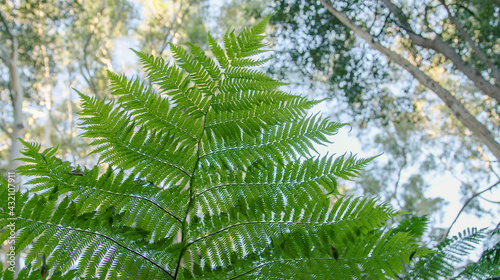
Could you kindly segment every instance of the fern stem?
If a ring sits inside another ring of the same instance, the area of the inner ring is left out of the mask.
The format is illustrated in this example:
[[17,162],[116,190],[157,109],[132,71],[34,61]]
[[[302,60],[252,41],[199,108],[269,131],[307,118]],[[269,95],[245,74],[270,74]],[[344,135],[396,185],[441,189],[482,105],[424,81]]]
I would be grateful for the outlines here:
[[[197,141],[197,159],[194,165],[193,164],[193,169],[190,176],[189,187],[189,201],[182,224],[181,232],[182,236],[181,239],[181,243],[184,243],[187,235],[187,229],[188,223],[187,219],[190,211],[195,200],[195,194],[193,190],[194,184],[194,175],[196,171],[201,158],[200,153],[200,144],[206,129],[206,119],[207,115],[211,108],[212,104],[212,98],[210,104],[206,112],[204,112],[203,121],[202,120],[203,125],[199,139]],[[179,258],[177,262],[177,266],[174,275],[174,279],[177,279],[179,271],[183,256],[189,246],[190,245],[184,245],[181,251],[180,250]]]
[[110,237],[100,233],[82,229],[66,227],[58,225],[48,222],[42,222],[24,218],[18,217],[18,219],[26,220],[27,221],[44,225],[47,225],[55,227],[62,229],[66,229],[68,230],[81,232],[85,233],[102,237],[114,243],[120,247],[142,258],[157,267],[168,275],[174,280],[174,276],[166,270],[160,265],[155,262],[149,258],[136,251],[133,250]]

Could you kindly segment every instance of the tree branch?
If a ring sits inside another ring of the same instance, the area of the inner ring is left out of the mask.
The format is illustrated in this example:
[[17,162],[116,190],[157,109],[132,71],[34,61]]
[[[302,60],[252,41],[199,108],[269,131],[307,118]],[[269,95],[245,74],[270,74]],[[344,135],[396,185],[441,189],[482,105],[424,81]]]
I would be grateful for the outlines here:
[[[11,61],[10,54],[7,48],[3,42],[0,42],[0,51],[2,54],[0,57],[1,60],[7,65],[11,63]],[[6,30],[7,34],[10,38],[13,43],[15,40],[15,38],[10,30],[10,29],[5,19],[5,16],[2,10],[0,10],[0,20],[4,26]]]
[[416,34],[410,25],[407,18],[401,9],[395,5],[389,0],[382,0],[387,7],[399,19],[400,25],[407,33],[412,42],[416,45],[439,52],[445,56],[485,94],[493,98],[500,104],[500,87],[487,81],[481,74],[468,63],[462,59],[462,57],[449,45],[443,41],[439,34],[433,39],[428,39]]
[[[498,160],[500,160],[500,144],[495,139],[491,131],[474,117],[461,102],[446,89],[413,64],[403,57],[376,41],[374,37],[349,19],[346,15],[334,8],[328,0],[320,0],[323,6],[340,21],[355,32],[360,37],[366,41],[369,45],[386,56],[391,61],[399,65],[405,69],[417,80],[422,84],[434,92],[446,105],[457,119],[485,144]],[[498,94],[500,95],[500,90]]]
[[[83,48],[83,64],[84,65],[80,64],[80,71],[83,77],[86,81],[90,88],[97,97],[99,96],[98,92],[89,69],[87,59],[88,54],[88,50],[87,49],[94,34],[90,33],[86,42]],[[88,73],[84,73],[84,67],[87,72]],[[86,74],[87,75],[89,76],[87,78]]]
[[9,138],[12,139],[12,134],[5,125],[6,124],[2,121],[0,121],[0,129],[6,133]]
[[485,198],[481,196],[478,197],[490,203],[495,204],[500,204],[500,201],[495,201]]
[[466,207],[473,199],[490,190],[496,186],[500,184],[500,181],[497,181],[497,182],[493,184],[487,188],[482,191],[473,194],[464,204],[458,213],[454,220],[450,226],[447,230],[444,236],[444,239],[446,239],[450,232],[450,231]]
[[11,62],[9,52],[6,46],[1,42],[0,43],[0,53],[1,51],[0,59],[6,64],[10,64]]
[[11,31],[9,26],[8,25],[6,21],[5,16],[2,10],[0,10],[0,20],[4,26],[6,30],[7,34],[10,38],[12,41],[14,38],[14,36]]
[[[190,7],[192,6],[194,1],[190,0],[186,8],[183,10],[181,15],[178,21],[177,22],[178,17],[174,16],[173,20],[171,21],[170,28],[170,32],[166,32],[167,34],[163,42],[159,52],[158,56],[161,57],[167,46],[170,41],[178,31],[184,19],[184,18],[188,12]],[[179,12],[178,11],[179,14],[181,9],[182,11],[183,6],[183,2],[180,3]]]
[[497,85],[500,86],[500,70],[492,63],[475,43],[474,41],[465,29],[460,23],[457,18],[452,15],[447,5],[444,0],[439,0],[446,10],[450,20],[455,26],[459,32],[464,38],[470,46],[479,59],[490,69]]
[[402,208],[402,206],[397,197],[398,190],[402,174],[404,168],[406,167],[407,163],[407,156],[405,147],[403,147],[402,150],[403,162],[399,169],[397,176],[397,180],[395,184],[394,192],[392,196],[393,197],[397,200],[396,201],[400,208]]

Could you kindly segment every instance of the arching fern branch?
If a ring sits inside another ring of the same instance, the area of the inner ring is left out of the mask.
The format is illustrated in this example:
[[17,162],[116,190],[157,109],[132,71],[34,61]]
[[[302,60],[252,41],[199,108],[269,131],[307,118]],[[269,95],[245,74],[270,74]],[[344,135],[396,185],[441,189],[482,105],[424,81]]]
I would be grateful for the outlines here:
[[[170,62],[136,51],[151,84],[108,72],[116,100],[106,101],[81,94],[82,106],[80,126],[102,161],[111,166],[101,175],[98,167],[72,172],[71,164],[55,157],[55,147],[42,151],[39,144],[24,142],[23,159],[25,164],[18,169],[22,175],[29,176],[31,189],[18,198],[16,213],[17,253],[28,248],[29,273],[38,274],[42,265],[39,255],[47,256],[50,276],[78,275],[86,279],[180,279],[196,277],[207,279],[249,278],[282,279],[294,278],[347,279],[371,279],[390,278],[401,272],[416,247],[412,239],[413,232],[387,228],[385,222],[398,214],[375,198],[342,197],[337,190],[337,178],[350,179],[373,159],[360,159],[348,154],[339,157],[318,155],[314,147],[327,144],[344,124],[332,122],[318,115],[309,115],[308,110],[318,102],[279,90],[284,83],[273,79],[257,69],[270,58],[262,58],[266,45],[262,40],[269,17],[238,34],[231,30],[223,36],[224,47],[220,45],[209,35],[210,54],[191,44],[188,50],[171,44],[170,49],[175,61]],[[0,227],[8,225],[9,209],[2,206],[0,213]],[[1,193],[7,194],[6,184],[2,184]],[[4,232],[0,236],[2,241],[9,237]]]

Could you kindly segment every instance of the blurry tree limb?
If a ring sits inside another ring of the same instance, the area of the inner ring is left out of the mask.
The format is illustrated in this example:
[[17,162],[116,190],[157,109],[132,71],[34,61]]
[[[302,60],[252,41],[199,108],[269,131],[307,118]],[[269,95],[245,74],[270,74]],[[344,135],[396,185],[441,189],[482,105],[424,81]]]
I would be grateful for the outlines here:
[[395,185],[394,192],[392,196],[393,197],[395,198],[398,205],[402,208],[402,206],[397,197],[398,190],[400,183],[402,175],[402,173],[407,164],[407,160],[406,147],[403,146],[401,152],[402,152],[403,162],[400,167],[398,171],[397,178]]
[[455,25],[460,34],[467,42],[477,56],[491,71],[497,85],[500,86],[500,71],[486,56],[480,49],[465,29],[460,23],[456,17],[452,15],[452,14],[444,0],[439,0],[446,10],[449,18],[451,22]]
[[487,163],[488,167],[493,174],[498,178],[496,179],[500,179],[500,175],[495,169],[492,164],[491,160],[489,159],[488,154],[487,156],[481,146],[476,147],[481,155],[481,159]]
[[468,63],[462,59],[462,58],[450,45],[443,41],[438,33],[434,39],[423,38],[424,37],[416,33],[410,25],[406,16],[401,9],[389,0],[381,0],[392,13],[395,14],[399,21],[401,26],[407,33],[409,37],[414,44],[425,48],[434,50],[442,54],[450,60],[461,71],[485,94],[493,98],[500,104],[500,87],[487,81],[481,74]]
[[0,10],[0,20],[4,26],[8,36],[9,36],[11,40],[13,40],[15,36],[12,34],[11,29],[8,24],[5,18],[4,12]]
[[472,200],[495,187],[500,184],[500,181],[497,181],[497,182],[488,187],[482,191],[475,193],[468,199],[466,201],[458,213],[454,220],[449,227],[446,232],[444,236],[444,239],[446,239],[450,232],[450,231],[462,213],[467,206]]
[[162,45],[159,50],[159,56],[162,56],[163,53],[168,45],[168,44],[179,30],[184,20],[184,19],[188,12],[190,8],[194,3],[194,0],[192,0],[187,3],[187,8],[186,6],[183,10],[183,2],[180,3],[179,11],[176,13],[181,13],[180,17],[174,16],[170,24],[170,32],[165,32],[166,34],[165,38],[162,43]]
[[[347,16],[333,7],[329,0],[320,0],[323,6],[342,23],[353,30],[356,34],[367,42],[371,47],[385,55],[391,61],[399,65],[405,69],[417,80],[422,84],[434,92],[446,105],[457,119],[485,144],[498,160],[500,160],[500,144],[495,139],[491,131],[474,117],[461,102],[446,89],[415,65],[400,55],[376,41],[376,38],[350,20]],[[500,91],[496,93],[500,96]]]
[[[10,53],[7,47],[3,42],[0,42],[0,51],[1,53],[0,58],[6,64],[10,63]],[[0,10],[0,20],[6,31],[8,36],[12,42],[16,39],[15,38],[12,33],[9,26],[6,21],[5,16],[2,10]]]
[[5,135],[6,133],[8,137],[11,138],[12,138],[12,134],[11,133],[5,125],[5,123],[4,122],[0,122],[0,128],[3,132],[4,130]]
[[500,204],[500,201],[495,201],[485,198],[481,196],[478,197],[490,203],[496,204]]
[[79,66],[80,72],[84,79],[87,83],[92,92],[93,92],[95,96],[99,96],[98,93],[97,87],[94,82],[92,78],[92,75],[89,68],[87,60],[88,56],[88,47],[94,34],[90,33],[83,47],[83,61]]

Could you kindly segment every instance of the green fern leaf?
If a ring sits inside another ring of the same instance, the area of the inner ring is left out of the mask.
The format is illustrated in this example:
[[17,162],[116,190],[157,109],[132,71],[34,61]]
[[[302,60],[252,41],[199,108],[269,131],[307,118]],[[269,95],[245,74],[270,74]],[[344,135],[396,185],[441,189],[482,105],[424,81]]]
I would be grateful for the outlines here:
[[[237,34],[230,29],[223,37],[224,49],[209,35],[209,45],[214,58],[197,46],[189,45],[189,50],[171,44],[172,62],[135,51],[146,71],[150,83],[109,72],[112,93],[119,98],[113,101],[105,101],[79,93],[82,100],[80,127],[105,166],[77,167],[56,157],[56,148],[41,150],[40,144],[23,142],[22,160],[26,163],[17,170],[29,178],[30,190],[16,196],[18,207],[15,212],[17,231],[16,253],[28,249],[26,260],[31,265],[22,273],[28,277],[39,276],[46,263],[39,257],[44,254],[50,277],[70,278],[76,275],[85,279],[180,279],[189,278],[214,279],[256,278],[275,279],[369,279],[392,278],[402,272],[416,248],[413,227],[386,229],[386,221],[399,213],[374,198],[343,197],[337,188],[337,180],[355,178],[373,158],[360,159],[353,155],[321,156],[314,150],[319,145],[326,145],[344,124],[332,122],[318,114],[313,116],[307,111],[318,102],[278,90],[284,84],[255,69],[268,59],[254,56],[265,52],[264,33],[270,16]],[[0,226],[6,227],[11,216],[8,207],[0,208]],[[7,196],[8,184],[1,183],[0,193]],[[0,233],[1,241],[9,237],[4,233]]]

